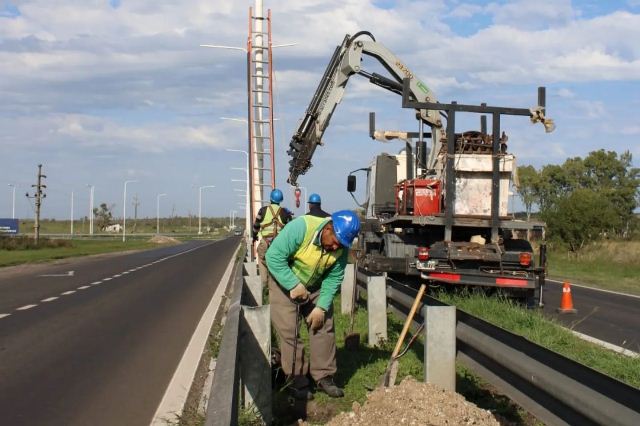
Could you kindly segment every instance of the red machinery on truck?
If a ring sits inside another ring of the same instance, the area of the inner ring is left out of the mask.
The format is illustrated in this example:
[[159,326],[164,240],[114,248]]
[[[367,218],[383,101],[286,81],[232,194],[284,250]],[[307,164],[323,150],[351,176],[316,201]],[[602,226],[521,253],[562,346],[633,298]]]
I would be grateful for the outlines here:
[[[366,200],[361,206],[365,209],[363,226],[358,240],[361,266],[371,271],[416,275],[435,284],[477,286],[506,289],[515,296],[525,298],[529,306],[542,305],[542,288],[545,276],[544,245],[540,249],[537,265],[532,246],[527,239],[514,237],[518,234],[543,233],[544,222],[515,220],[507,215],[508,195],[515,165],[515,157],[507,151],[507,137],[499,126],[502,115],[528,116],[532,122],[541,122],[548,133],[554,129],[553,121],[545,116],[545,88],[538,88],[538,105],[533,108],[518,108],[439,103],[431,90],[421,81],[392,53],[375,39],[371,33],[363,31],[351,36],[347,35],[336,49],[310,104],[292,139],[288,153],[291,157],[289,183],[297,187],[297,178],[309,170],[312,157],[344,92],[348,79],[355,74],[365,76],[373,83],[402,96],[402,107],[415,110],[418,123],[418,132],[376,131],[374,114],[370,113],[370,137],[381,140],[399,139],[405,141],[405,148],[397,155],[379,154],[369,166],[349,173],[347,189],[353,193],[356,188],[355,172],[365,171],[367,175]],[[481,114],[481,130],[456,133],[456,115],[463,112]],[[391,78],[362,70],[363,54],[377,59],[389,73]],[[492,132],[487,132],[487,115],[492,118]],[[428,150],[426,139],[431,142]]]

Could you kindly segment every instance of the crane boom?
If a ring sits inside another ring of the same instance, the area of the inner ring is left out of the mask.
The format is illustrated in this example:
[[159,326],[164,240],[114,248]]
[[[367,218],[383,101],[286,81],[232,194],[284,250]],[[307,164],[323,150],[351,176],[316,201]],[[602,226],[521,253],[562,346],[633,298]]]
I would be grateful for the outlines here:
[[[311,160],[318,145],[322,145],[322,137],[337,106],[342,100],[349,78],[355,74],[363,75],[372,83],[397,94],[402,94],[402,79],[409,79],[411,96],[418,102],[437,102],[435,94],[420,80],[390,51],[375,39],[371,33],[362,30],[353,36],[346,35],[341,45],[337,46],[309,105],[290,143],[290,147],[287,153],[291,156],[288,182],[296,187],[299,175],[306,173],[312,165]],[[433,145],[427,167],[432,168],[435,163],[435,157],[445,136],[443,126],[438,111],[422,109],[417,111],[418,118],[432,128]],[[393,78],[389,78],[375,73],[368,73],[360,67],[364,55],[372,57],[379,61]],[[358,38],[366,34],[371,40]]]

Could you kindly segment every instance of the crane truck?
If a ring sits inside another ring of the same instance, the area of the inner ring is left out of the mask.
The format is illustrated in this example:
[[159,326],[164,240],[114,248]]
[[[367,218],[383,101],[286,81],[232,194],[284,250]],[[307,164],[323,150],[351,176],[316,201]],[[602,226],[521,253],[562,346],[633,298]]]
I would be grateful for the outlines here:
[[[349,78],[358,73],[374,84],[402,96],[402,107],[416,111],[417,132],[375,130],[375,115],[370,113],[370,137],[381,140],[399,139],[405,141],[405,147],[398,155],[380,154],[368,166],[348,174],[347,190],[352,193],[356,190],[356,172],[365,171],[367,177],[363,225],[358,240],[358,265],[372,272],[417,276],[433,285],[473,286],[504,290],[526,301],[528,306],[541,306],[545,274],[545,247],[542,243],[537,257],[528,238],[513,238],[518,235],[544,234],[544,222],[517,220],[507,215],[508,195],[515,165],[515,157],[507,151],[507,135],[501,131],[500,120],[503,115],[527,116],[533,123],[541,122],[547,132],[554,131],[554,121],[546,117],[544,88],[538,88],[538,105],[532,108],[499,107],[438,102],[434,92],[398,58],[369,32],[361,31],[352,36],[347,35],[335,50],[309,105],[290,142],[289,183],[297,188],[299,176],[311,169],[311,160],[337,106],[342,100]],[[481,114],[480,130],[456,133],[455,120],[459,113]],[[365,55],[377,59],[391,77],[365,71],[361,65]],[[487,116],[491,118],[491,134],[487,130]]]

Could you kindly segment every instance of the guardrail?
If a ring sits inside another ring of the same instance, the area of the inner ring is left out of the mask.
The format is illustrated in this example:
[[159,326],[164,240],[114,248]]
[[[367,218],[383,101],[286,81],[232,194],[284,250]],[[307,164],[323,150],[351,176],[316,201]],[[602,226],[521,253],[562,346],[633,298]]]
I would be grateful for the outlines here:
[[253,410],[269,425],[271,418],[271,394],[270,341],[271,337],[269,305],[262,306],[262,286],[256,270],[256,262],[247,262],[237,264],[231,288],[230,302],[222,335],[221,343],[208,402],[205,422],[205,426],[225,426],[237,424],[240,405]]
[[[457,359],[536,417],[547,424],[560,425],[568,424],[593,425],[601,424],[634,426],[640,424],[640,390],[619,381],[535,344],[524,338],[488,323],[465,312],[457,309],[456,331]],[[400,317],[405,318],[418,290],[386,279],[385,286],[388,308]],[[441,302],[426,295],[425,306],[447,306]],[[358,272],[358,285],[361,291],[367,291],[362,280],[371,281]],[[424,307],[422,313],[414,318],[413,326],[418,327],[423,321]]]

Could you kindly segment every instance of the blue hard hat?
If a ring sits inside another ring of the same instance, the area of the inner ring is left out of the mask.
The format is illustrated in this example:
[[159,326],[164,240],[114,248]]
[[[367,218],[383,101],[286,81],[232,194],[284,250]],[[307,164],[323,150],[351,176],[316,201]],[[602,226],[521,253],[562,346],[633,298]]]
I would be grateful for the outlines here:
[[332,214],[331,217],[333,224],[333,229],[336,236],[341,245],[348,248],[350,247],[353,241],[359,232],[360,228],[360,221],[356,213],[350,210],[341,210]]
[[280,204],[283,200],[283,194],[281,190],[276,188],[271,191],[270,196],[270,202],[276,204]]
[[309,196],[308,203],[315,203],[319,204],[321,203],[321,199],[320,195],[316,193],[313,193]]

